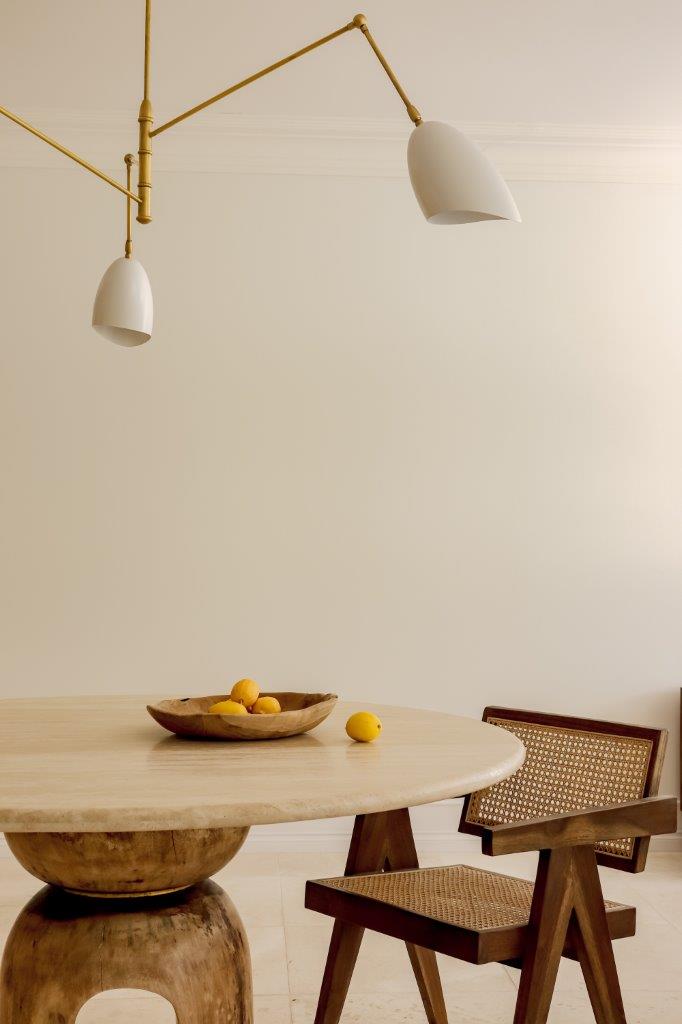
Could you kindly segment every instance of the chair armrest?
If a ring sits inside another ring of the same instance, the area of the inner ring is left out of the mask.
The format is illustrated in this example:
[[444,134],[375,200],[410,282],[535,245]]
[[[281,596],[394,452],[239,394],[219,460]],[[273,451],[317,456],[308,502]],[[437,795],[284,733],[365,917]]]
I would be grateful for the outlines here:
[[591,845],[602,841],[675,832],[677,828],[677,800],[673,797],[649,797],[632,802],[568,812],[549,817],[484,827],[482,831],[482,849],[485,854],[496,855],[569,846]]

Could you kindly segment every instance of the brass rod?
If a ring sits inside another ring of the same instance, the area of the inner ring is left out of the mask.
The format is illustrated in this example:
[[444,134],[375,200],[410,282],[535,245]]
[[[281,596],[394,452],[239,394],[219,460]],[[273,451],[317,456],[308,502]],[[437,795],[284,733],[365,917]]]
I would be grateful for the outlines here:
[[152,150],[150,132],[153,121],[153,110],[149,95],[150,87],[151,25],[151,0],[145,0],[144,53],[144,67],[143,98],[140,105],[138,120],[139,129],[138,138],[138,153],[139,159],[138,182],[138,191],[139,203],[137,217],[139,223],[146,224],[151,222]]
[[[126,229],[125,258],[131,258],[132,254],[132,230],[131,201],[128,196],[126,199]],[[127,153],[124,158],[126,166],[127,186],[128,190],[131,190],[132,165],[136,162],[133,154]]]
[[341,28],[323,37],[261,70],[188,110],[150,132],[150,137],[154,137],[220,100],[319,47],[358,27],[355,22],[351,22]]
[[150,69],[151,39],[151,0],[146,0],[145,9],[144,57],[144,82],[143,95],[144,99],[149,99]]
[[136,202],[141,202],[137,196],[114,179],[53,139],[4,107],[0,106],[0,113],[55,149]]
[[367,25],[366,19],[364,15],[360,14],[355,16],[353,24],[361,30],[389,78],[405,106],[408,114],[415,125],[421,124],[422,119],[419,110],[412,104],[401,85],[391,67],[378,46]]

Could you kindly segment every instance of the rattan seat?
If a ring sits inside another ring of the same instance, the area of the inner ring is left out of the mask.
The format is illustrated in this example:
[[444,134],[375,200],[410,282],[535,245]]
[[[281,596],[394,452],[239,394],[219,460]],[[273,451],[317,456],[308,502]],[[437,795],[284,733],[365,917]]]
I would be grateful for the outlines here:
[[[392,871],[331,878],[309,882],[306,897],[307,906],[324,912],[325,890],[344,895],[342,915],[336,910],[336,916],[405,939],[405,923],[411,918],[413,927],[418,929],[421,921],[428,928],[431,947],[440,952],[451,953],[454,941],[460,951],[467,932],[469,937],[470,962],[479,963],[502,960],[513,960],[521,954],[524,934],[529,921],[534,884],[530,881],[460,864],[402,871]],[[635,908],[604,900],[611,938],[633,935],[635,931]],[[434,946],[433,937],[438,925],[443,926],[443,945]],[[565,955],[572,955],[569,943]],[[379,917],[384,926],[376,926]]]

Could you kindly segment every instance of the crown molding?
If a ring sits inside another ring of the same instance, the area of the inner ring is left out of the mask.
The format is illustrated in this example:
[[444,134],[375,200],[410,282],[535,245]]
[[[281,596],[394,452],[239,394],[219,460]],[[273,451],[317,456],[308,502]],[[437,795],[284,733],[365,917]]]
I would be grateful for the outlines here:
[[[405,147],[411,128],[406,120],[265,116],[212,112],[170,131],[154,141],[155,172],[227,173],[341,176],[367,178],[403,178],[406,172]],[[666,184],[682,184],[682,127],[458,122],[457,127],[478,141],[509,181],[612,182]],[[104,169],[122,170],[122,154],[137,147],[135,113],[45,109],[19,112],[21,116]],[[64,166],[65,158],[6,120],[0,119],[0,167],[45,168]]]

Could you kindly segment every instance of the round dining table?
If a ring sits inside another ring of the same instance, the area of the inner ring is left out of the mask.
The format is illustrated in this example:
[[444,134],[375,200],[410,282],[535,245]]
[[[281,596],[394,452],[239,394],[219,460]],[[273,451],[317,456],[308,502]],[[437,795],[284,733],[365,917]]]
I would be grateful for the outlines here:
[[[185,739],[165,733],[147,714],[144,706],[158,699],[133,695],[0,700],[0,827],[13,854],[28,871],[46,883],[20,913],[6,943],[0,971],[0,1024],[73,1024],[82,1006],[97,993],[116,988],[138,988],[160,994],[173,1005],[179,1024],[252,1024],[252,990],[248,940],[238,913],[226,892],[209,878],[236,854],[252,826],[351,815],[356,817],[346,872],[418,867],[407,808],[483,789],[513,774],[524,760],[524,747],[510,732],[469,718],[418,709],[339,702],[330,717],[311,733],[269,741],[238,742]],[[362,707],[377,714],[383,723],[381,737],[370,745],[350,741],[343,728],[348,715]],[[424,1001],[438,997],[439,982],[434,954],[414,948],[409,952]],[[328,1021],[335,1015],[331,999]]]

